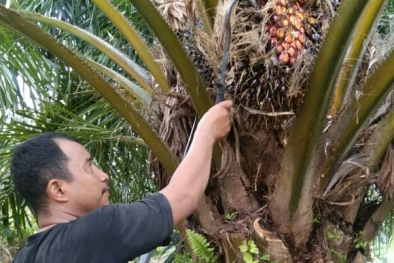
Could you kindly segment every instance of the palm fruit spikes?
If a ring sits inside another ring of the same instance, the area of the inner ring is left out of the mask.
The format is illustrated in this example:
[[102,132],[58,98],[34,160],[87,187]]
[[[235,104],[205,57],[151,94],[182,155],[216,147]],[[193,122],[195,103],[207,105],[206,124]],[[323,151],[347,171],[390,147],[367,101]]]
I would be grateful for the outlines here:
[[[306,34],[306,28],[311,29],[309,28],[318,26],[317,18],[312,16],[306,12],[302,6],[302,1],[295,2],[291,3],[285,0],[276,0],[271,9],[271,17],[269,22],[266,26],[266,35],[269,40],[268,49],[276,49],[277,57],[280,62],[289,66],[295,66],[298,57],[304,46],[307,39]],[[260,2],[260,6],[262,7],[268,3]]]
[[[199,32],[198,27],[201,23],[198,16],[195,15],[193,8],[188,7],[185,1],[169,0],[164,1],[158,1],[158,11],[178,38],[186,53],[196,67],[204,82],[205,83],[216,83],[216,77],[213,69],[206,55],[201,52],[200,46],[202,42],[201,36],[196,36],[196,32]],[[180,84],[181,81],[178,75],[174,74],[174,70],[171,65],[165,64],[168,78],[170,85],[175,85],[174,83]],[[171,60],[161,60],[167,62]],[[192,15],[188,13],[188,12],[194,13]],[[176,80],[173,80],[175,76]]]
[[229,71],[226,81],[228,94],[232,97],[239,111],[239,126],[246,129],[278,129],[298,111],[304,95],[304,87],[313,59],[316,54],[322,39],[321,24],[321,18],[326,17],[323,12],[323,8],[310,0],[259,0],[256,8],[251,8],[241,2],[236,10],[233,26],[230,57],[228,67]]

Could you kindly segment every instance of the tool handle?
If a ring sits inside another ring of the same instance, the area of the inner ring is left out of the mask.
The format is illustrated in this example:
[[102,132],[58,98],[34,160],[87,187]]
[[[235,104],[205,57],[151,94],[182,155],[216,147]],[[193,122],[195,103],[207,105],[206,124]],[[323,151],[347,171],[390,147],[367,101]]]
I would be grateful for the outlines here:
[[216,101],[215,99],[215,104],[217,104],[223,101],[224,101],[225,97],[224,99],[225,88],[224,86],[220,86],[217,90]]

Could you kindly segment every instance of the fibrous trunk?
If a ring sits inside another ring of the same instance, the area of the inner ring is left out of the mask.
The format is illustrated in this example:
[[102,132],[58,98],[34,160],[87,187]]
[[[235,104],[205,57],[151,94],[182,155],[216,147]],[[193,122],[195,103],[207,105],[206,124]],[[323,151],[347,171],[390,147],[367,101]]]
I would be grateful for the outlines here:
[[[326,220],[320,217],[306,230],[309,240],[297,242],[297,237],[279,229],[266,208],[274,190],[281,166],[289,128],[302,103],[305,90],[305,85],[315,58],[330,22],[335,13],[339,1],[289,0],[258,0],[256,8],[249,6],[249,1],[239,0],[232,13],[230,30],[231,40],[225,83],[227,98],[232,99],[236,108],[233,130],[225,143],[221,145],[224,153],[222,160],[222,170],[213,164],[211,181],[196,211],[189,221],[191,227],[207,236],[214,243],[220,262],[243,262],[243,252],[239,249],[245,240],[253,240],[259,248],[259,258],[264,255],[270,255],[270,259],[280,262],[317,262],[340,261],[347,257],[348,251],[354,248],[352,230],[349,226],[339,226],[339,220]],[[174,15],[164,14],[200,73],[214,100],[220,76],[221,61],[225,51],[223,47],[225,28],[223,24],[225,11],[230,1],[219,1],[215,22],[215,32],[211,36],[205,32],[197,14],[192,19],[186,15],[186,5],[181,1],[168,1],[160,10],[168,12],[177,8],[184,11],[173,11]],[[183,83],[170,63],[164,63],[163,67],[167,73],[172,90],[171,94],[159,95],[165,113],[160,132],[164,139],[181,159],[196,115],[183,87]],[[169,178],[156,162],[156,168],[152,170],[159,180],[161,188],[166,184]],[[316,202],[316,206],[323,209],[331,204]],[[362,196],[365,192],[365,188],[359,186],[356,193]],[[162,52],[158,52],[160,61],[166,61],[166,55]],[[356,221],[354,213],[345,220]],[[366,185],[365,181],[360,180],[357,186]],[[312,211],[318,215],[326,215],[318,211]],[[187,17],[187,21],[179,21]]]

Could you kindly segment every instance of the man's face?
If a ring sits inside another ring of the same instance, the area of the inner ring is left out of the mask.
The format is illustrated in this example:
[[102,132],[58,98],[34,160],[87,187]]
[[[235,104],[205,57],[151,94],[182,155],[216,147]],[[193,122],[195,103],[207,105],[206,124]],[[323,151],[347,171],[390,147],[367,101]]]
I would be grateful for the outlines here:
[[107,183],[109,179],[108,175],[95,166],[91,156],[83,146],[76,142],[61,139],[56,141],[68,159],[68,169],[72,177],[72,181],[67,183],[69,204],[75,216],[80,217],[96,209],[109,204],[109,188]]

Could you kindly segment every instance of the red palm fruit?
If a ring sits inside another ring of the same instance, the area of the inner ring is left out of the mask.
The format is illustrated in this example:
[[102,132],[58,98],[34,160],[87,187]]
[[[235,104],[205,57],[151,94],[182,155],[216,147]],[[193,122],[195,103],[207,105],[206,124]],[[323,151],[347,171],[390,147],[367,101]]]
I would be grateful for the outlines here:
[[302,20],[298,17],[294,15],[291,15],[290,18],[290,22],[295,28],[300,29],[302,26]]
[[293,36],[292,38],[291,34],[288,33],[285,38],[285,41],[290,44],[291,43],[293,42]]
[[279,16],[282,14],[282,10],[281,6],[277,5],[275,8],[274,13]]
[[317,23],[317,22],[316,18],[312,17],[308,17],[308,23],[312,25],[316,25]]
[[283,28],[279,28],[277,31],[277,38],[280,39],[284,38],[285,34],[284,29]]
[[276,46],[277,44],[277,39],[275,38],[271,38],[270,41],[270,47],[272,48]]
[[277,53],[277,54],[281,54],[285,49],[284,48],[282,45],[278,45],[276,49]]
[[285,28],[286,27],[289,25],[289,20],[285,18],[285,19],[282,20],[282,24]]
[[304,34],[300,34],[298,38],[298,39],[303,45],[306,41],[306,35]]
[[293,66],[296,64],[296,59],[297,58],[294,57],[290,58],[289,63],[292,67]]
[[282,41],[284,42],[281,42],[281,46],[285,49],[283,50],[288,50],[288,49],[290,46],[290,44],[286,42]]
[[288,53],[285,51],[279,56],[279,60],[282,62],[287,64],[288,63],[290,58],[289,57]]
[[295,43],[295,47],[298,48],[296,49],[300,51],[301,50],[303,46],[301,42],[298,40],[297,40],[293,43]]
[[300,32],[298,31],[292,31],[291,34],[294,39],[298,39],[299,35],[300,37]]
[[305,17],[303,12],[299,11],[297,11],[296,10],[295,15],[298,17],[302,20],[304,20]]
[[268,98],[266,103],[265,104],[265,108],[264,106],[266,112],[270,111],[273,111],[273,106],[271,100],[271,98]]
[[262,82],[261,88],[264,90],[268,90],[269,88],[269,84],[267,80],[263,81],[265,82]]
[[298,10],[303,13],[305,12],[303,8],[298,4],[300,3],[296,3],[297,7],[298,5]]
[[280,16],[276,15],[274,15],[273,14],[272,19],[274,22],[278,22],[282,20],[281,19]]
[[275,26],[271,26],[269,29],[269,33],[271,37],[276,37],[278,29],[277,31],[277,28]]
[[287,49],[287,53],[288,53],[290,57],[296,57],[297,56],[297,52],[295,48],[293,47],[289,47],[288,51]]

